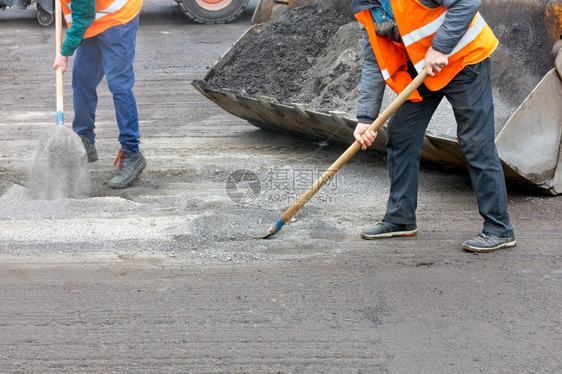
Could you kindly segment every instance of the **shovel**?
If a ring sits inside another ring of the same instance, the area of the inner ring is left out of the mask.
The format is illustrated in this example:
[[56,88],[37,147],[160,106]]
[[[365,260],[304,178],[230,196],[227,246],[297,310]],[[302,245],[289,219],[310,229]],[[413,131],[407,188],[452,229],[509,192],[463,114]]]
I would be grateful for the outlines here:
[[[53,200],[60,198],[86,198],[90,190],[90,179],[85,148],[79,136],[71,129],[64,125],[63,102],[63,70],[59,67],[56,71],[56,118],[57,126],[50,129],[42,135],[34,155],[31,168],[30,183],[30,189],[33,196],[37,199]],[[60,53],[62,45],[62,24],[60,0],[55,0],[55,10],[56,54]]]
[[[284,225],[307,203],[322,186],[361,148],[360,142],[355,141],[313,184],[272,226],[268,229],[266,233],[261,239],[265,239],[270,237],[279,232]],[[404,90],[379,116],[365,131],[377,131],[423,82],[428,77],[425,68]]]

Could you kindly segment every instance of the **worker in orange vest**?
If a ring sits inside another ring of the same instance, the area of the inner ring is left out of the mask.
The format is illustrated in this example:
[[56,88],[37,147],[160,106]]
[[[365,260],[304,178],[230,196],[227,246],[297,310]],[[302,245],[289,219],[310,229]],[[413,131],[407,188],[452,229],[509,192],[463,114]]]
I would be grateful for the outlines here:
[[489,58],[499,42],[478,11],[481,0],[352,0],[353,13],[363,28],[364,65],[362,71],[361,92],[357,110],[358,124],[353,134],[364,150],[372,144],[377,134],[366,129],[379,114],[385,84],[399,94],[424,68],[429,75],[423,83],[396,112],[387,125],[388,138],[387,145],[389,174],[391,185],[386,212],[382,222],[362,230],[361,236],[366,240],[400,236],[413,236],[417,234],[416,216],[420,154],[426,129],[432,116],[443,97],[447,98],[453,109],[457,123],[457,134],[462,152],[467,162],[480,213],[484,220],[482,232],[478,236],[463,243],[463,249],[474,252],[488,252],[517,245],[507,210],[507,196],[504,175],[494,141],[495,137],[493,103],[490,76],[491,66]]
[[53,69],[62,68],[63,72],[67,70],[68,58],[77,52],[74,60],[72,81],[74,110],[73,129],[81,138],[86,150],[89,162],[97,161],[98,157],[95,145],[95,113],[97,105],[97,87],[104,76],[113,97],[121,147],[115,162],[118,167],[116,174],[109,182],[111,188],[124,188],[130,185],[147,164],[139,149],[140,137],[136,100],[132,89],[134,82],[133,62],[135,54],[136,37],[142,0],[117,1],[111,0],[60,0],[66,23],[69,27],[60,53],[55,59]]

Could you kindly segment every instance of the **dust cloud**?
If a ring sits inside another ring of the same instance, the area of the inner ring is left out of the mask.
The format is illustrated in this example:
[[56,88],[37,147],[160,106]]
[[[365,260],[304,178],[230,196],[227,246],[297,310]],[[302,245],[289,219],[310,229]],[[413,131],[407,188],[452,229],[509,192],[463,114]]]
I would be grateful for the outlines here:
[[89,196],[90,188],[90,177],[87,160],[87,155],[81,140],[76,133],[63,125],[57,125],[48,130],[41,138],[34,154],[30,170],[29,185],[30,192],[35,199],[44,200],[53,200],[65,198],[85,198]]

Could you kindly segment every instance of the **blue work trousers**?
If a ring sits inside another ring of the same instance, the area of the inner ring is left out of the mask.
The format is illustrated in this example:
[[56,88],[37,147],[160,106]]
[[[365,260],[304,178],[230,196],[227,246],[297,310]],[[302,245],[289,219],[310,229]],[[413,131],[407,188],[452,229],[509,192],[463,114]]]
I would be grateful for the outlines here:
[[[507,196],[504,175],[495,144],[494,114],[491,84],[491,61],[487,59],[477,64],[466,66],[447,86],[438,91],[431,91],[422,85],[418,90],[424,101],[418,102],[407,101],[399,108],[388,124],[388,138],[387,145],[389,174],[391,183],[391,188],[384,221],[397,224],[416,225],[416,216],[420,155],[426,129],[442,98],[446,97],[452,106],[457,124],[457,135],[462,152],[467,162],[469,172],[477,200],[480,215],[484,218],[483,233],[497,235],[503,237],[514,236],[507,210]],[[410,66],[410,75],[416,75],[415,70]]]
[[135,79],[133,64],[135,55],[136,37],[139,20],[138,16],[126,24],[114,26],[95,36],[84,39],[83,43],[77,48],[73,69],[72,87],[75,116],[73,122],[73,128],[76,133],[87,136],[95,142],[95,114],[98,102],[97,87],[105,75],[110,92],[112,93],[119,133],[119,140],[122,148],[131,151],[138,151],[140,133],[136,100],[132,89]]

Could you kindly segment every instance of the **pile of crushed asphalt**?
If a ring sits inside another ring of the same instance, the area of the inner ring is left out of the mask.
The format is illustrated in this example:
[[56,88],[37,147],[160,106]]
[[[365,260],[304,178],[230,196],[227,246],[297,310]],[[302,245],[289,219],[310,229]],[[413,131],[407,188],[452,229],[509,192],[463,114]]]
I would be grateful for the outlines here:
[[[313,4],[307,6],[292,8],[283,13],[276,19],[268,23],[255,34],[223,69],[219,70],[208,83],[209,87],[216,88],[227,88],[251,96],[258,94],[266,94],[275,98],[281,102],[292,102],[299,96],[311,77],[307,71],[315,66],[323,51],[333,48],[330,42],[333,35],[344,25],[351,21],[350,17],[334,8],[320,4]],[[321,91],[324,85],[317,81],[317,92]]]

